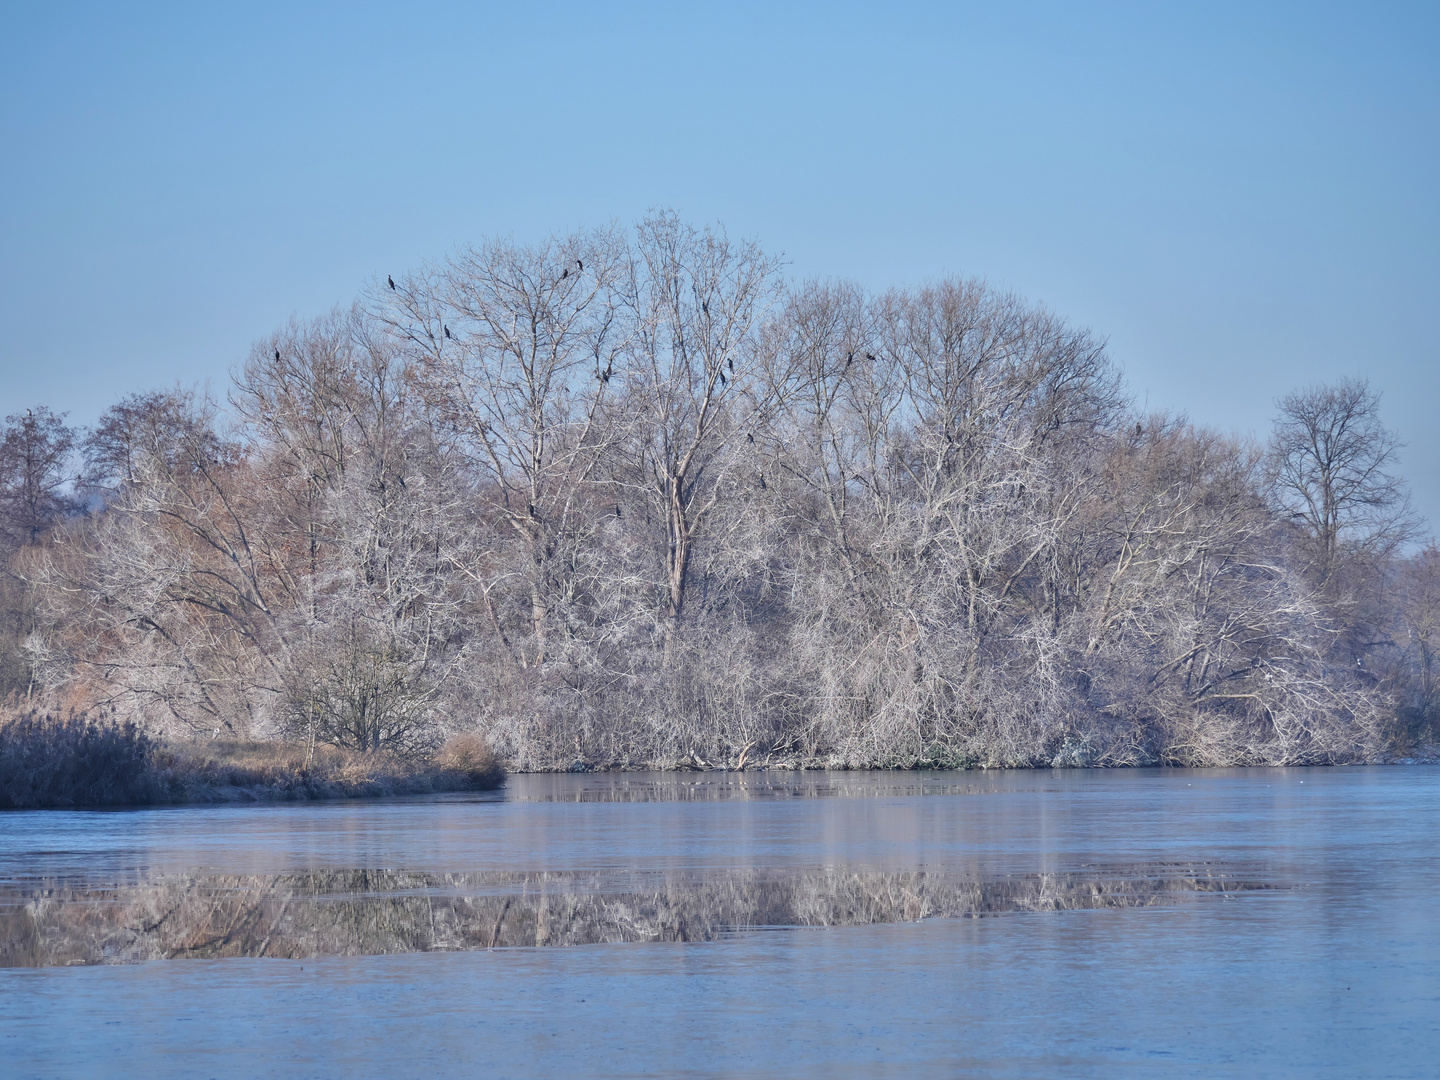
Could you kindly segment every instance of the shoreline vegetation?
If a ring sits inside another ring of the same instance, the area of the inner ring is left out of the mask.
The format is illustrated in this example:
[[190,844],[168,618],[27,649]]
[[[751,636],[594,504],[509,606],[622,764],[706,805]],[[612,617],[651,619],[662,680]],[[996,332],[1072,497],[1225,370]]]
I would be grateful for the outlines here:
[[0,809],[73,808],[360,798],[496,789],[504,784],[505,772],[489,749],[475,736],[457,736],[431,755],[415,756],[347,751],[332,746],[273,741],[212,740],[202,743],[154,739],[129,723],[111,723],[74,715],[62,718],[29,711],[0,722]]
[[[62,718],[31,710],[0,719],[0,810],[68,808],[76,809],[373,798],[498,789],[505,784],[507,771],[489,748],[475,736],[456,736],[431,755],[403,757],[383,752],[364,754],[320,744],[223,740],[172,742],[148,737],[132,723],[116,723],[74,715]],[[660,771],[849,771],[845,763],[791,758],[774,760],[767,757],[729,768],[691,760]],[[1440,747],[1413,748],[1407,756],[1387,756],[1370,764],[1440,764]],[[597,765],[577,760],[566,767],[534,771],[575,773],[631,771],[632,765]],[[893,768],[911,770],[935,768],[962,771],[981,766],[935,766],[922,762]]]
[[[0,698],[113,726],[114,754],[148,754],[168,793],[401,791],[452,782],[444,748],[469,737],[517,771],[819,765],[831,768],[1315,765],[1403,760],[1440,741],[1440,553],[1410,506],[1378,392],[1359,378],[1301,388],[1279,400],[1269,436],[1245,439],[1137,407],[1102,337],[1024,299],[963,277],[875,292],[844,281],[790,281],[761,245],[660,212],[635,226],[578,232],[529,246],[493,240],[374,283],[347,309],[281,327],[255,344],[222,395],[185,387],[128,393],[84,430],[40,404],[0,424]],[[61,724],[58,746],[100,746]]]

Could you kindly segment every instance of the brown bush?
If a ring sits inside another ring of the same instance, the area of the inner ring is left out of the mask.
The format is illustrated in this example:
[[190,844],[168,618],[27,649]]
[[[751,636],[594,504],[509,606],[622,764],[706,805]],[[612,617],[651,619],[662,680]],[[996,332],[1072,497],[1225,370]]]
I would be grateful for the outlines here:
[[435,756],[435,764],[443,770],[461,774],[474,786],[481,789],[492,789],[503,784],[504,771],[492,750],[481,738],[472,734],[462,734],[448,740]]

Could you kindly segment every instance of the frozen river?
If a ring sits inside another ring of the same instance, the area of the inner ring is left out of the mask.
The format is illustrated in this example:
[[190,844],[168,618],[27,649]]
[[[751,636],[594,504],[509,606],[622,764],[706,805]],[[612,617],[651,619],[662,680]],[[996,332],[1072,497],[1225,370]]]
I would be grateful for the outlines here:
[[502,793],[371,802],[3,814],[0,830],[0,1073],[9,1076],[1077,1076],[1435,1076],[1440,1055],[1440,767],[1116,772],[617,774],[512,777]]

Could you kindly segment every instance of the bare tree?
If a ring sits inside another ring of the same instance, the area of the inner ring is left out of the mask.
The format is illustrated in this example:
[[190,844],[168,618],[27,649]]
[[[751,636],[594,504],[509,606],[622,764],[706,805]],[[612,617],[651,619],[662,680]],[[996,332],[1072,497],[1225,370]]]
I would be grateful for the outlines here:
[[391,339],[356,311],[298,326],[259,344],[238,379],[231,403],[250,424],[252,471],[271,494],[265,525],[279,556],[272,561],[277,590],[286,596],[272,645],[279,682],[272,688],[286,711],[285,727],[359,751],[413,749],[438,739],[437,708],[464,647],[460,619],[465,597],[448,571],[463,527],[454,455],[436,439],[413,396],[413,383]]
[[258,343],[233,380],[227,419],[207,396],[179,390],[122,399],[83,441],[90,514],[64,519],[64,424],[11,418],[14,446],[50,447],[50,456],[4,451],[14,544],[7,583],[34,614],[11,648],[44,685],[172,734],[300,737],[370,751],[423,752],[462,729],[480,732],[517,767],[781,763],[841,766],[1315,763],[1370,760],[1435,731],[1433,553],[1403,556],[1413,529],[1374,392],[1356,382],[1287,397],[1269,450],[1168,417],[1133,415],[1102,339],[1034,305],[963,278],[874,295],[846,282],[787,286],[761,247],[660,213],[627,237],[610,229],[530,245],[491,241],[373,289],[356,308],[284,327]]
[[64,424],[64,414],[57,415],[42,405],[7,417],[0,432],[0,539],[12,548],[33,544],[74,506],[65,490],[74,476],[66,471],[75,443],[75,430]]
[[1331,671],[1325,656],[1336,628],[1300,576],[1288,566],[1279,524],[1267,506],[1263,455],[1260,448],[1162,417],[1148,417],[1137,434],[1115,444],[1101,477],[1105,500],[1093,503],[1085,527],[1096,539],[1088,558],[1085,646],[1078,665],[1086,701],[1097,718],[1077,739],[1094,758],[1126,764],[1160,761],[1210,765],[1227,762],[1302,764],[1366,758],[1378,748],[1380,702],[1345,671]]
[[[218,435],[214,402],[194,394],[180,393],[153,400],[169,417],[135,426],[140,435],[129,443],[130,477],[115,492],[103,514],[50,551],[33,572],[48,613],[49,631],[33,644],[38,661],[99,702],[121,705],[152,729],[188,731],[249,730],[255,703],[246,693],[258,677],[256,665],[271,653],[261,644],[270,637],[277,606],[270,569],[274,559],[257,512],[264,496],[245,483],[247,468],[240,446]],[[107,414],[100,425],[103,431],[115,417]]]
[[1401,481],[1392,472],[1401,445],[1380,419],[1380,395],[1361,379],[1345,379],[1333,385],[1313,386],[1280,399],[1271,444],[1279,501],[1303,534],[1316,582],[1328,587],[1342,562],[1353,554],[1383,560],[1416,535],[1418,528]]
[[[79,482],[86,495],[107,501],[113,498],[127,485],[137,483],[147,464],[159,458],[174,460],[194,432],[192,412],[194,394],[178,387],[174,390],[129,394],[102,414],[95,427],[86,432],[81,444],[84,465]],[[213,459],[221,454],[217,434],[210,433],[216,441],[209,454]]]
[[37,630],[35,590],[24,580],[25,549],[37,546],[77,505],[68,487],[72,476],[67,472],[75,442],[75,430],[64,424],[64,418],[41,405],[6,418],[0,429],[0,695],[23,691],[28,697],[35,689],[35,667],[25,645]]
[[[617,324],[616,284],[623,260],[616,236],[603,232],[577,234],[527,249],[500,241],[465,250],[434,273],[405,279],[396,290],[380,290],[374,308],[402,344],[437,423],[452,435],[472,474],[481,515],[494,531],[463,568],[482,588],[492,624],[522,668],[543,666],[557,610],[576,599],[575,548],[591,532],[597,466],[609,438],[604,407],[618,384],[615,368],[625,332]],[[517,633],[506,631],[502,614],[505,592],[524,591],[528,605],[528,625]]]
[[778,295],[777,263],[752,242],[731,240],[721,231],[686,226],[671,212],[651,217],[640,225],[625,294],[634,323],[625,375],[629,428],[626,482],[653,506],[656,521],[663,530],[663,607],[669,637],[684,615],[694,547],[722,499],[737,485],[764,485],[763,474],[742,475],[740,448],[769,417],[786,382],[769,374],[756,337]]
[[[801,352],[824,352],[822,386],[832,381],[837,389],[814,395],[815,375],[808,376],[792,415],[815,436],[794,441],[825,448],[829,464],[795,468],[821,496],[822,518],[837,523],[833,539],[797,568],[807,602],[797,616],[803,631],[801,654],[819,666],[830,715],[814,737],[860,759],[1029,760],[1042,752],[1056,717],[1059,685],[1055,654],[1022,616],[1043,600],[1034,587],[1054,560],[1064,522],[1077,511],[1077,489],[1063,482],[1116,412],[1115,380],[1100,343],[1037,310],[971,282],[945,282],[914,294],[891,293],[877,300],[866,319],[825,317],[852,305],[813,291],[803,304]],[[1046,656],[1040,678],[1029,663],[1037,649]]]

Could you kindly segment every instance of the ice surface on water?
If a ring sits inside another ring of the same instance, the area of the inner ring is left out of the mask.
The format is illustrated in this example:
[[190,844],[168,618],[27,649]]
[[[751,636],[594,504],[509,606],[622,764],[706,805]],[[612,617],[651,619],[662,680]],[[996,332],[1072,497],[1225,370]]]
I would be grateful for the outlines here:
[[1432,1076],[1440,1047],[1440,769],[1380,769],[921,774],[639,774],[515,777],[501,795],[343,804],[162,809],[119,813],[25,813],[0,816],[0,947],[13,962],[63,965],[0,971],[0,1054],[9,1075],[428,1075],[452,1071],[505,1075],[1155,1075]]

